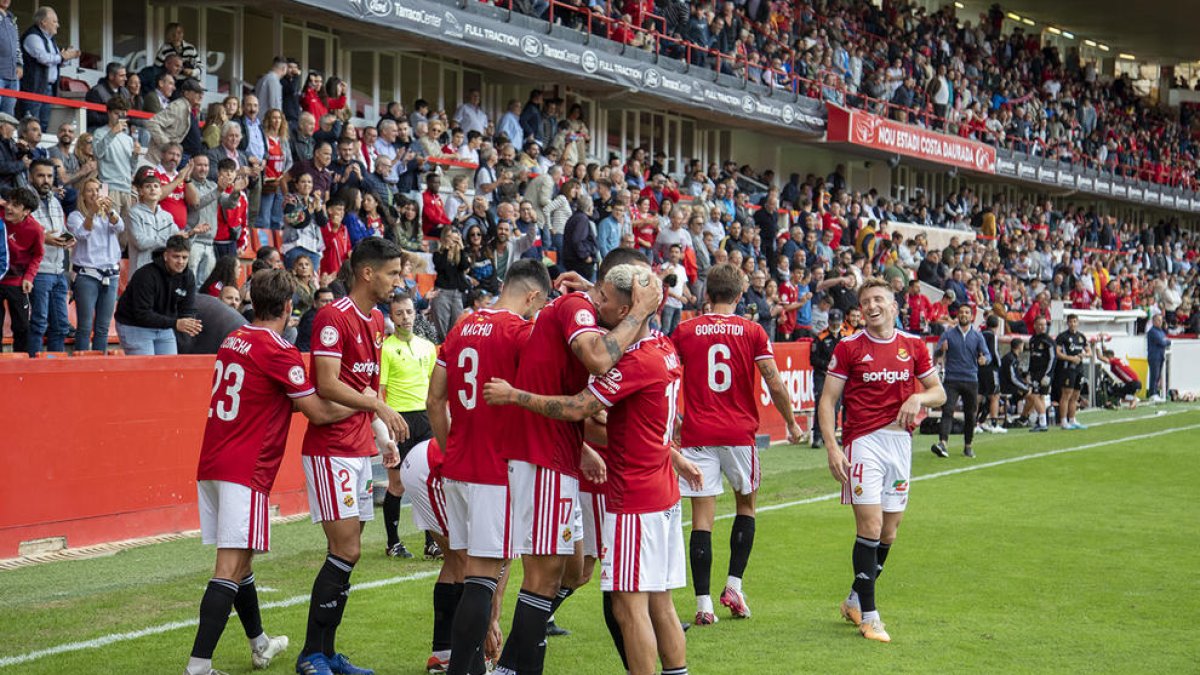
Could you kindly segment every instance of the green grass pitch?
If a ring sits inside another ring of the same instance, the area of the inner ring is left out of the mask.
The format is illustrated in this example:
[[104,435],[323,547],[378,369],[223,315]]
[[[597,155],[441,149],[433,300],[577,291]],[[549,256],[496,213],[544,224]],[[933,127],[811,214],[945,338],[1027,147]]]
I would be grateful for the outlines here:
[[[695,674],[882,672],[1198,672],[1198,643],[1189,632],[1200,611],[1200,582],[1194,568],[1200,532],[1200,471],[1196,470],[1200,409],[1164,405],[1154,410],[1084,415],[1089,430],[1030,434],[1022,430],[977,439],[975,461],[961,457],[961,439],[952,439],[952,458],[940,461],[928,452],[929,437],[916,437],[911,505],[878,590],[879,606],[894,640],[890,645],[868,643],[838,616],[837,607],[851,580],[852,515],[831,496],[837,487],[827,473],[824,451],[780,446],[764,452],[757,539],[744,585],[754,618],[735,622],[719,607],[720,623],[688,632],[689,665]],[[190,650],[198,601],[211,571],[213,552],[192,539],[124,550],[108,557],[43,564],[0,573],[0,673],[180,673]],[[420,674],[429,651],[434,563],[384,558],[382,524],[370,524],[338,644],[357,662],[383,673]],[[255,565],[266,630],[291,636],[293,647],[266,672],[289,673],[304,633],[308,590],[323,556],[323,537],[308,521],[274,526],[272,551]],[[561,608],[558,622],[574,634],[550,641],[546,673],[616,673],[621,671],[602,620],[596,579]],[[246,643],[237,620],[231,618],[213,665],[231,673],[251,673]],[[714,593],[719,594],[728,557],[728,514],[714,532]],[[689,587],[675,593],[679,616],[690,621],[695,608]],[[502,627],[508,630],[520,567],[509,588]],[[78,648],[31,658],[29,654],[70,644]],[[406,541],[419,543],[405,509]],[[717,513],[730,514],[733,502],[726,494]]]

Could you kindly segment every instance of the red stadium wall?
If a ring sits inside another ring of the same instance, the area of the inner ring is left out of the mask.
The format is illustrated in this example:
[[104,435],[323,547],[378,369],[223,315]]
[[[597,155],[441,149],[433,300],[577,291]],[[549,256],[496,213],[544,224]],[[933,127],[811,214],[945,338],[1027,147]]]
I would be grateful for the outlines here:
[[[0,461],[10,479],[0,494],[0,558],[17,557],[21,542],[63,536],[70,548],[199,528],[194,477],[210,394],[213,356],[181,356],[177,357],[80,357],[68,359],[0,361],[0,411],[4,411],[0,443]],[[305,423],[298,414],[293,420],[288,451],[270,500],[283,516],[307,511],[301,465],[297,459]],[[776,345],[776,358],[796,410],[813,408],[809,342]],[[777,440],[785,436],[785,428],[759,379],[762,432]]]
[[[0,433],[0,462],[9,478],[5,489],[0,492],[0,558],[17,557],[20,542],[50,537],[65,537],[69,548],[198,528],[194,477],[210,394],[213,356],[182,356],[178,357],[88,357],[0,362],[0,406],[5,420]],[[301,464],[296,460],[305,422],[298,415],[289,437],[289,461],[284,461],[271,500],[283,516],[307,510]]]

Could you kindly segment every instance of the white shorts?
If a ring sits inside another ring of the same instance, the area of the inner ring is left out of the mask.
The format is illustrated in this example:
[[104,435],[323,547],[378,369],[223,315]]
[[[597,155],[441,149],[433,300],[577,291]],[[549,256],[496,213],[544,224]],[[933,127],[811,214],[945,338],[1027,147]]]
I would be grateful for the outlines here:
[[198,496],[198,505],[203,543],[221,548],[250,550],[264,552],[269,551],[270,531],[268,496],[247,486],[231,482],[214,480],[203,480],[197,482]]
[[883,512],[903,512],[906,508],[910,488],[912,437],[906,432],[894,430],[882,429],[855,439],[843,447],[850,464],[850,476],[842,491],[842,504],[882,505]]
[[500,486],[443,479],[442,483],[450,549],[455,550],[466,550],[469,556],[493,559],[517,559],[513,543],[512,505],[509,498],[509,489],[507,485]]
[[521,461],[510,461],[508,466],[510,494],[513,511],[513,546],[518,555],[573,555],[575,542],[582,539],[581,523],[576,521],[575,512],[578,499],[578,479],[547,468]]
[[443,488],[443,480],[439,477],[430,475],[428,460],[428,440],[413,447],[402,462],[399,468],[405,495],[411,504],[414,524],[420,530],[448,536],[448,530],[446,514],[446,498]]
[[605,553],[601,561],[601,590],[621,592],[661,592],[686,586],[686,574],[681,502],[665,511],[636,514],[605,513],[602,534]]
[[759,462],[757,446],[701,446],[681,449],[683,456],[697,465],[703,473],[703,488],[699,491],[693,491],[684,479],[678,479],[682,497],[704,497],[723,494],[722,474],[728,479],[733,490],[739,494],[748,495],[758,490],[761,479],[761,468]]
[[363,522],[373,520],[374,512],[371,457],[302,456],[312,522],[332,521],[355,518]]
[[580,491],[579,496],[580,509],[582,524],[582,531],[583,551],[584,555],[597,559],[602,559],[604,550],[602,546],[602,537],[603,523],[606,512],[606,498],[604,494]]

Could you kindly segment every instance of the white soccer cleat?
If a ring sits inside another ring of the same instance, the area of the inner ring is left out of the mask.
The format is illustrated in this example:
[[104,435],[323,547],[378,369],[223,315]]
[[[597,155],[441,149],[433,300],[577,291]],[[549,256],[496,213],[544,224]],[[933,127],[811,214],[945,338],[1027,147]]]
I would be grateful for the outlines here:
[[267,643],[262,650],[252,650],[252,662],[254,669],[262,670],[267,668],[271,663],[272,659],[285,651],[289,644],[289,640],[287,636],[279,635],[281,636],[268,637]]

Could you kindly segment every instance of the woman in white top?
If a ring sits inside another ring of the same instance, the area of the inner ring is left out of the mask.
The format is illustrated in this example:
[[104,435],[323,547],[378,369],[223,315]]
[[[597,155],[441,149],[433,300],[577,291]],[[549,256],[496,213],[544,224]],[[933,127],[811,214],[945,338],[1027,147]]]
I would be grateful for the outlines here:
[[78,209],[70,214],[65,224],[77,243],[72,255],[72,266],[75,276],[73,290],[76,304],[77,326],[75,348],[79,351],[93,350],[104,352],[107,348],[109,327],[113,316],[118,289],[121,253],[118,237],[125,229],[125,225],[110,199],[101,195],[101,183],[95,178],[89,178],[82,183]]

